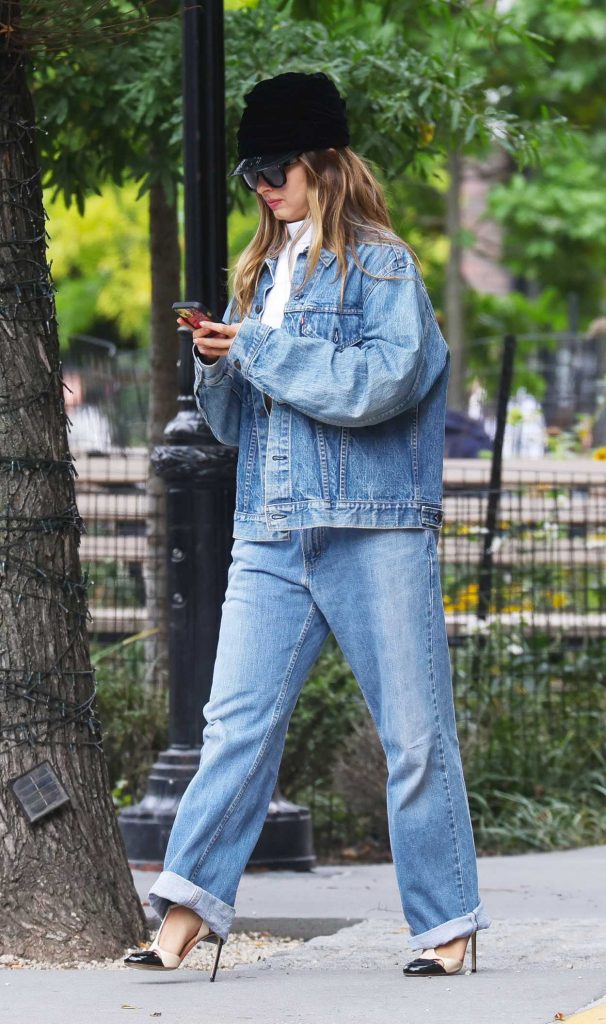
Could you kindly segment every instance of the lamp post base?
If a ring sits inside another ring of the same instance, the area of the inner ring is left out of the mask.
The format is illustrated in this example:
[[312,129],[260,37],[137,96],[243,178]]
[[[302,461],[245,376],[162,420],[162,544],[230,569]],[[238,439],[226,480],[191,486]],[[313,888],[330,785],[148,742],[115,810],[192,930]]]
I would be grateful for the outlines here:
[[[147,791],[140,802],[121,811],[118,820],[130,866],[139,870],[162,871],[164,857],[170,833],[182,795],[199,767],[200,748],[185,748],[172,747],[160,754],[150,772]],[[276,787],[262,831],[248,863],[250,867],[277,868],[288,870],[309,870],[316,865],[313,843],[312,819],[308,808],[287,801]]]
[[264,826],[248,863],[248,867],[280,868],[300,871],[311,870],[316,864],[313,842],[313,835],[311,814],[307,807],[297,805],[285,799],[276,788],[270,804]]
[[139,869],[161,870],[169,836],[181,798],[199,766],[200,748],[184,748],[172,747],[160,753],[149,774],[147,790],[142,800],[137,804],[123,809],[119,815],[118,822],[125,844],[130,865]]

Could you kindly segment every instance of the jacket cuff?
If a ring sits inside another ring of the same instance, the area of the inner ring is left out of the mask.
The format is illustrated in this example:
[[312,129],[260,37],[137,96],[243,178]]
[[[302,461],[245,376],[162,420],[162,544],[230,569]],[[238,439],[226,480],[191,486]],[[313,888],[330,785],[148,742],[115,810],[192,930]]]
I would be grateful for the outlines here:
[[238,331],[226,356],[228,362],[245,376],[248,376],[248,370],[269,332],[273,329],[270,325],[264,324],[257,320],[246,317],[242,320]]
[[194,359],[194,372],[195,376],[194,383],[194,390],[196,391],[201,383],[218,383],[225,373],[226,369],[226,356],[220,356],[217,361],[211,364],[207,364],[202,361],[198,353],[197,346],[194,344],[192,348]]

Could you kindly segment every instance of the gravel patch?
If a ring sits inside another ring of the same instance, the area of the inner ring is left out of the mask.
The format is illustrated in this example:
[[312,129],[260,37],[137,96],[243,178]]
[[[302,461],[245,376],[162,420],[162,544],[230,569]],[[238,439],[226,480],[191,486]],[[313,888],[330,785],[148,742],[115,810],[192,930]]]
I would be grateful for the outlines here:
[[[414,957],[407,942],[408,928],[399,921],[370,919],[328,935],[318,936],[307,941],[275,936],[265,931],[232,933],[222,952],[219,970],[254,965],[263,970],[285,971],[384,970],[402,966]],[[574,970],[592,968],[606,960],[606,920],[494,920],[491,927],[478,934],[478,970]],[[121,959],[90,961],[71,960],[60,964],[39,960],[31,960],[7,955],[0,956],[0,969],[127,969]],[[184,966],[193,970],[210,971],[216,947],[201,942],[188,956]],[[470,968],[470,957],[468,953],[465,967]]]
[[[251,932],[247,933],[232,933],[221,954],[219,970],[261,963],[278,952],[291,952],[303,944],[302,940],[272,936],[266,932]],[[31,960],[6,954],[0,956],[0,968],[13,970],[26,969],[46,970],[51,969],[122,969],[126,971],[133,970],[123,964],[122,959],[74,960],[57,963],[40,960]],[[208,943],[201,943],[189,953],[184,964],[189,969],[204,971],[210,971],[215,956],[215,946]],[[147,948],[150,943],[143,943],[140,948]],[[125,950],[125,956],[130,950]]]

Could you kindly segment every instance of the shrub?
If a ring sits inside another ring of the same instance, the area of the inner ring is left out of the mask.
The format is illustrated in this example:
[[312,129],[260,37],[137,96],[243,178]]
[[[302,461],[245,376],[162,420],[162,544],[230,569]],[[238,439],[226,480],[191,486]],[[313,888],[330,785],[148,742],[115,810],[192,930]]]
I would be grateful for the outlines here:
[[133,803],[143,796],[149,771],[159,751],[166,747],[168,739],[168,698],[165,692],[153,690],[143,684],[144,662],[144,639],[131,638],[111,647],[92,646],[91,657],[96,668],[97,688],[97,714],[103,728],[103,747],[108,766],[114,802],[118,807]]

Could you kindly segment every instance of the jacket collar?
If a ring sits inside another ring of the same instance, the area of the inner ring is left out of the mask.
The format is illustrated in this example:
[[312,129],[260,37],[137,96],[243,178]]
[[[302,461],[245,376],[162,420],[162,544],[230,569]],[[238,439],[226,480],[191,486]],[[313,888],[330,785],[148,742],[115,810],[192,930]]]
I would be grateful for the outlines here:
[[323,264],[327,267],[336,259],[336,253],[326,249],[322,248],[320,252],[320,256],[319,258]]
[[[320,262],[326,267],[330,266],[336,257],[336,253],[324,248],[321,248],[319,258]],[[273,273],[278,257],[274,256],[275,257],[266,257],[264,262],[269,266]],[[308,252],[307,248],[303,250],[303,252]]]

